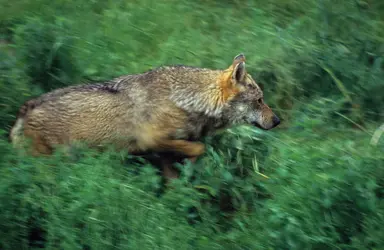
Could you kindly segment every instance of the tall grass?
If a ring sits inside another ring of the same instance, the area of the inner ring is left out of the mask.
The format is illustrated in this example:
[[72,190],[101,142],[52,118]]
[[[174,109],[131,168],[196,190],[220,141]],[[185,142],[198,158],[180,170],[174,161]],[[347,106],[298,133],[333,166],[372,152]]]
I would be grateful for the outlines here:
[[[4,3],[0,13],[0,93],[0,127],[3,134],[0,141],[0,249],[19,249],[43,247],[50,249],[276,249],[380,249],[384,246],[382,225],[384,208],[383,197],[384,172],[383,137],[370,144],[373,135],[383,122],[384,99],[383,24],[384,5],[379,1],[357,1],[344,0],[337,3],[328,0],[282,1],[228,1],[218,2],[196,1],[54,1],[39,0]],[[165,64],[184,64],[203,67],[222,68],[229,66],[234,55],[245,52],[249,71],[264,90],[266,101],[283,120],[282,126],[272,131],[265,132],[246,127],[234,128],[204,140],[209,150],[196,164],[179,166],[182,176],[173,182],[171,189],[164,189],[156,168],[143,161],[120,152],[97,153],[87,149],[79,150],[76,158],[69,158],[59,153],[51,157],[34,158],[12,149],[7,140],[7,135],[20,105],[27,99],[55,88],[89,81],[104,80],[123,74],[140,72]]]

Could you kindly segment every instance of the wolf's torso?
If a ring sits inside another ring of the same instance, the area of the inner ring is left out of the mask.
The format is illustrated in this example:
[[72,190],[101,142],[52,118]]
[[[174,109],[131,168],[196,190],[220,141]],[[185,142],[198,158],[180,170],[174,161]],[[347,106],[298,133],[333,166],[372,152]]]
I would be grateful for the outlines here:
[[[203,88],[201,76],[207,78],[213,73],[207,70],[195,77],[191,72],[201,70],[193,68],[178,67],[160,69],[142,74],[122,76],[107,82],[93,84],[74,86],[56,90],[41,96],[34,100],[34,108],[27,114],[25,122],[25,133],[33,134],[37,129],[44,141],[51,145],[68,143],[78,140],[86,141],[95,145],[107,143],[113,143],[117,146],[132,151],[140,150],[146,147],[153,137],[168,137],[174,139],[198,140],[213,130],[217,121],[204,111],[204,105],[199,105],[198,92]],[[180,107],[179,102],[185,102],[187,109]],[[175,91],[180,94],[175,96]]]

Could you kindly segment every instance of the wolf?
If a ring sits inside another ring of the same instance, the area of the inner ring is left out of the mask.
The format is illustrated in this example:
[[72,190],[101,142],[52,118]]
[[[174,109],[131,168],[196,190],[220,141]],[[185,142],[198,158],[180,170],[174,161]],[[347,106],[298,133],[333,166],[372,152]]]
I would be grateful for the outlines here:
[[17,146],[27,137],[32,141],[31,149],[33,154],[51,154],[57,145],[70,145],[77,141],[84,141],[91,147],[101,147],[111,144],[119,150],[124,150],[132,154],[139,154],[143,152],[170,152],[179,154],[193,161],[205,152],[205,146],[200,140],[205,136],[213,134],[217,130],[239,125],[252,125],[265,130],[272,129],[280,124],[280,120],[265,102],[262,90],[246,70],[246,62],[244,54],[236,55],[226,69],[213,69],[179,65],[161,66],[143,73],[124,75],[105,82],[76,85],[54,90],[24,103],[21,107],[10,133],[10,141]]

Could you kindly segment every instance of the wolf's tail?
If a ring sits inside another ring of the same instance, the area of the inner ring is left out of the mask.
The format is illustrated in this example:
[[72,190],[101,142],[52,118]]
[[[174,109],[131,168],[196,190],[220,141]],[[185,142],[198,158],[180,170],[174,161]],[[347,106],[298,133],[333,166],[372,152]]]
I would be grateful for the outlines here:
[[30,110],[34,108],[35,104],[34,100],[31,100],[24,103],[19,110],[16,121],[15,122],[10,132],[9,137],[10,142],[15,145],[19,144],[22,139],[24,126],[25,117]]

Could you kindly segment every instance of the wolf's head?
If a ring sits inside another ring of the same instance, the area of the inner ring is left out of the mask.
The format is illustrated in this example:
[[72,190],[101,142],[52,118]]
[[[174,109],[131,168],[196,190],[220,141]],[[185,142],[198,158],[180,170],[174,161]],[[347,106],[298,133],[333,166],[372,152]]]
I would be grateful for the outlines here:
[[273,128],[280,124],[280,120],[274,113],[264,100],[263,92],[251,76],[247,73],[245,63],[245,56],[242,54],[238,54],[234,59],[232,64],[228,69],[224,70],[221,78],[224,89],[227,89],[231,96],[224,108],[222,115],[231,125],[242,124],[251,124],[262,129],[268,130]]

